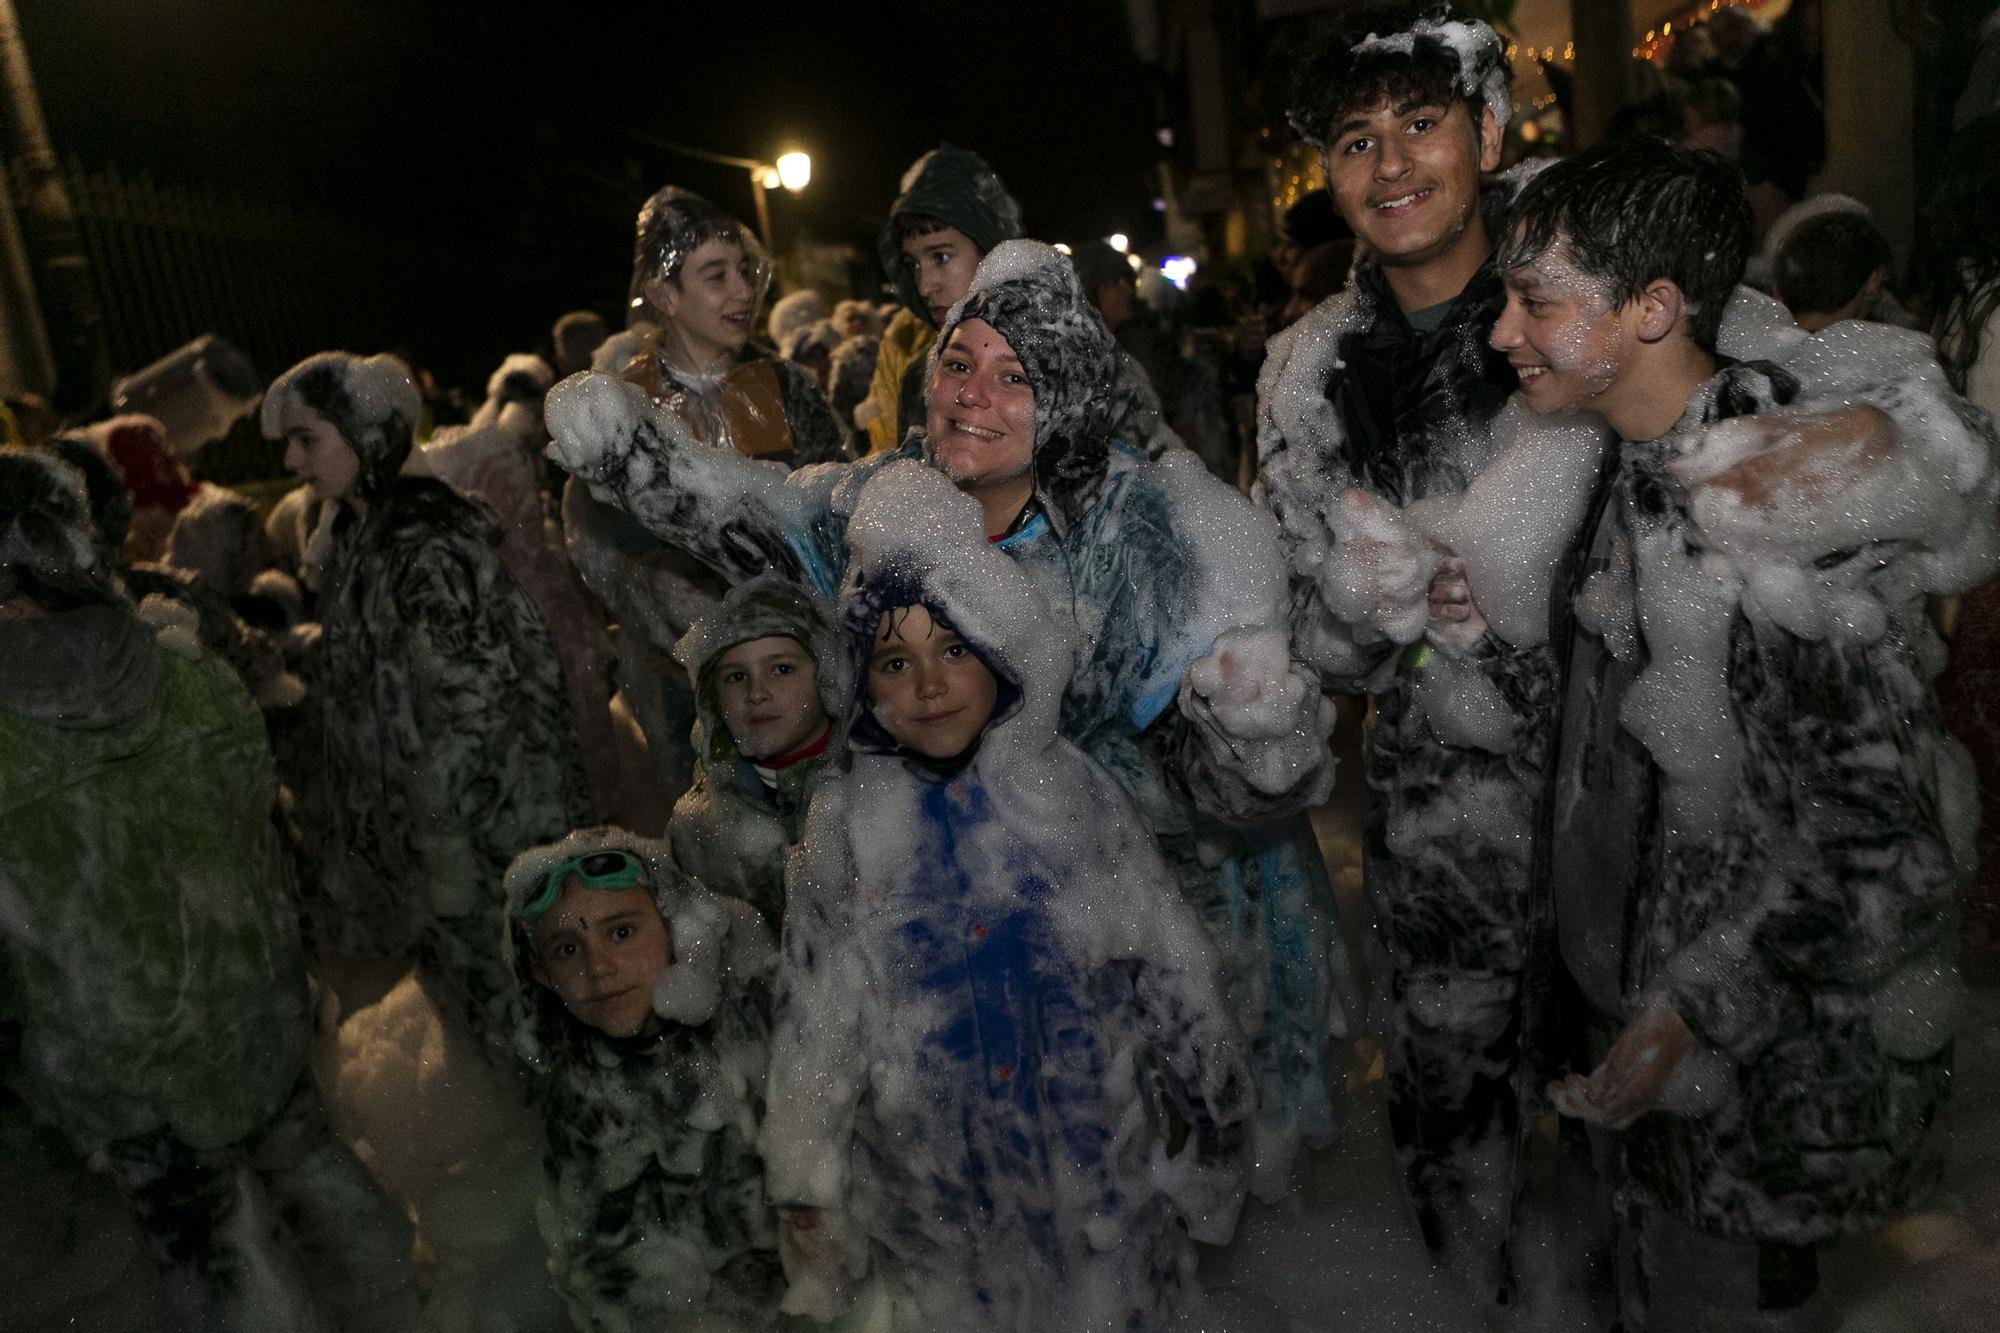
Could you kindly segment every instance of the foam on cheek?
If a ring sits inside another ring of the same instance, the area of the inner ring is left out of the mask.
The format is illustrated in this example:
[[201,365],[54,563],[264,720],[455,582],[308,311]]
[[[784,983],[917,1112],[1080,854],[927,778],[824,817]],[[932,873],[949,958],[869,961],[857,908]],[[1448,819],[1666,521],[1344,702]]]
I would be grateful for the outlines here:
[[1609,387],[1619,372],[1618,344],[1605,320],[1614,310],[1614,301],[1600,282],[1584,274],[1558,246],[1532,267],[1545,297],[1567,302],[1571,308],[1569,316],[1553,329],[1543,328],[1536,345],[1549,359],[1549,364],[1583,394],[1594,395]]

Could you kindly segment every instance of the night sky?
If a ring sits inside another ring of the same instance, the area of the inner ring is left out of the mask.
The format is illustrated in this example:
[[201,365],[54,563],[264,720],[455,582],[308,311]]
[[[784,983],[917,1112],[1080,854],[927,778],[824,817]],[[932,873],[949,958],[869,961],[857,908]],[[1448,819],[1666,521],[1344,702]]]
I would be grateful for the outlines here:
[[1136,63],[1116,0],[1042,4],[434,4],[372,0],[16,0],[57,151],[155,178],[286,201],[381,235],[434,294],[392,302],[404,336],[457,373],[479,375],[502,352],[531,344],[557,312],[581,304],[615,310],[628,276],[632,216],[647,193],[667,182],[689,185],[753,222],[746,174],[650,149],[633,130],[736,155],[767,157],[796,144],[814,155],[814,181],[802,197],[773,196],[780,242],[802,230],[827,240],[870,241],[910,160],[945,139],[982,151],[1022,201],[1030,233],[1057,240],[1153,229],[1156,72]]

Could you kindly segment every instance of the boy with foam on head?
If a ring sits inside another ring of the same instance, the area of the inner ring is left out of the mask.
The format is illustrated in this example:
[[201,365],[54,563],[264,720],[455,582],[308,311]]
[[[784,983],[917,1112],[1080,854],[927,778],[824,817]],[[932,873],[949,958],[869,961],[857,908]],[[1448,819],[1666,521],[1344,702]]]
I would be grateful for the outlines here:
[[841,599],[841,632],[862,681],[852,705],[853,768],[821,788],[792,861],[769,1111],[760,1143],[782,1220],[792,1310],[824,1318],[839,1312],[870,1263],[900,1329],[1158,1329],[1192,1299],[1192,1240],[1226,1239],[1246,1189],[1245,1134],[1253,1097],[1243,1050],[1206,936],[1117,780],[1056,733],[1071,647],[1042,609],[1025,573],[984,538],[977,505],[931,468],[899,461],[871,479],[849,526],[854,553]]
[[773,948],[749,905],[711,893],[675,869],[667,845],[608,826],[578,830],[561,841],[523,853],[507,871],[509,925],[505,946],[519,983],[514,1048],[538,1079],[548,1141],[546,1190],[539,1213],[554,1281],[580,1326],[598,1333],[637,1333],[658,1328],[761,1329],[774,1324],[780,1281],[774,1217],[764,1198],[761,1165],[754,1150],[767,1062]]
[[[1615,1129],[1625,1237],[1621,1293],[1635,1327],[1808,1327],[1819,1243],[1879,1225],[1938,1181],[1951,1035],[1958,1015],[1954,904],[1970,843],[1971,773],[1962,750],[1942,732],[1930,681],[1942,656],[1921,598],[1975,584],[1996,566],[1991,425],[1951,395],[1921,336],[1854,321],[1791,344],[1777,364],[1719,357],[1717,331],[1749,246],[1750,214],[1735,167],[1713,155],[1637,139],[1554,165],[1524,190],[1499,260],[1509,299],[1491,339],[1519,370],[1522,402],[1537,412],[1595,410],[1625,441],[1607,494],[1585,528],[1589,575],[1577,585],[1551,844],[1561,956],[1594,1012],[1593,1067],[1551,1086],[1561,1111]],[[1818,468],[1775,474],[1762,506],[1697,485],[1741,458],[1793,440],[1817,443]]]
[[678,867],[713,890],[752,904],[775,934],[783,924],[785,855],[801,834],[811,793],[819,779],[839,767],[845,748],[831,715],[844,709],[843,686],[821,678],[820,664],[836,660],[834,633],[825,609],[810,593],[780,577],[769,575],[738,585],[677,644],[675,651],[693,685],[698,719],[695,746],[699,766],[694,785],[676,804],[668,828]]
[[[1331,198],[1365,254],[1351,282],[1273,339],[1259,382],[1257,498],[1277,516],[1288,556],[1292,639],[1326,688],[1372,694],[1364,883],[1374,920],[1372,966],[1391,1132],[1420,1229],[1435,1258],[1486,1303],[1511,1288],[1507,1257],[1524,1131],[1519,1082],[1538,1034],[1536,844],[1557,702],[1549,594],[1596,479],[1604,431],[1587,418],[1540,419],[1510,402],[1516,375],[1485,340],[1504,299],[1491,250],[1523,171],[1492,178],[1511,108],[1504,40],[1439,0],[1352,6],[1304,72],[1290,119],[1299,136],[1322,149]],[[1467,587],[1479,593],[1481,618],[1468,615]]]

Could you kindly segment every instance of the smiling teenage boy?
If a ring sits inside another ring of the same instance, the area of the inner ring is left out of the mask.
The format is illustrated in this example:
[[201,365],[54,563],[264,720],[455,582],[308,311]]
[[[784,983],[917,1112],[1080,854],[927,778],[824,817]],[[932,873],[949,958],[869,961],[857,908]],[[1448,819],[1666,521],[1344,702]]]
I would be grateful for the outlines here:
[[[1590,573],[1578,586],[1556,781],[1552,884],[1562,957],[1592,1010],[1592,1062],[1551,1088],[1564,1113],[1621,1131],[1607,1155],[1622,1205],[1620,1293],[1628,1328],[1816,1329],[1817,1246],[1882,1224],[1938,1181],[1956,1004],[1954,904],[1970,836],[1970,765],[1942,730],[1930,680],[1942,655],[1921,598],[1975,582],[1994,566],[1992,429],[1953,400],[1921,336],[1858,322],[1795,344],[1777,364],[1718,356],[1717,332],[1749,247],[1750,215],[1737,168],[1716,155],[1638,139],[1559,163],[1524,189],[1500,262],[1510,299],[1491,337],[1520,371],[1522,400],[1536,412],[1597,411],[1623,440],[1613,481],[1586,533]],[[1821,486],[1841,486],[1839,513],[1788,531],[1783,510],[1753,519],[1693,487],[1772,431],[1823,440]],[[1892,433],[1904,462],[1880,487],[1868,480]]]
[[[1486,1301],[1507,1289],[1505,1257],[1520,1123],[1516,1090],[1531,919],[1531,852],[1555,702],[1543,590],[1518,589],[1532,608],[1506,638],[1468,615],[1465,564],[1415,539],[1398,544],[1407,506],[1456,500],[1502,446],[1502,410],[1516,385],[1513,369],[1485,341],[1505,298],[1492,264],[1488,209],[1501,210],[1506,186],[1481,180],[1498,165],[1510,100],[1501,38],[1436,2],[1358,7],[1304,72],[1291,121],[1301,137],[1322,148],[1331,197],[1368,256],[1350,284],[1274,340],[1260,382],[1259,495],[1278,516],[1292,560],[1294,640],[1330,688],[1373,693],[1376,709],[1365,747],[1369,796],[1364,882],[1375,917],[1377,1020],[1383,1031],[1391,1131],[1422,1232],[1434,1254]],[[1482,700],[1487,724],[1469,728],[1449,695]]]
[[653,195],[639,213],[631,294],[634,322],[651,326],[649,341],[622,374],[682,418],[703,442],[792,466],[847,457],[846,439],[810,372],[751,345],[757,310],[770,281],[771,262],[753,234],[702,197],[671,185]]

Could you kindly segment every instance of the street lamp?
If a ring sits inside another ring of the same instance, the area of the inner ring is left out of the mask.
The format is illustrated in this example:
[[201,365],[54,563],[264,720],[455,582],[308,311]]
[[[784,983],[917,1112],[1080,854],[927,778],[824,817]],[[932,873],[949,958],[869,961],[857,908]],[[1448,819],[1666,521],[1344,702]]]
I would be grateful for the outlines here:
[[745,169],[750,177],[760,236],[768,250],[774,247],[766,194],[767,189],[783,188],[795,193],[805,188],[811,177],[811,159],[807,153],[793,149],[780,155],[774,163],[723,154],[663,139],[650,134],[635,132],[634,137],[661,149],[692,158]]
[[766,195],[768,189],[780,187],[794,193],[801,191],[810,182],[811,158],[802,151],[793,150],[780,155],[775,164],[742,162],[750,171],[760,233],[767,249],[775,250]]

